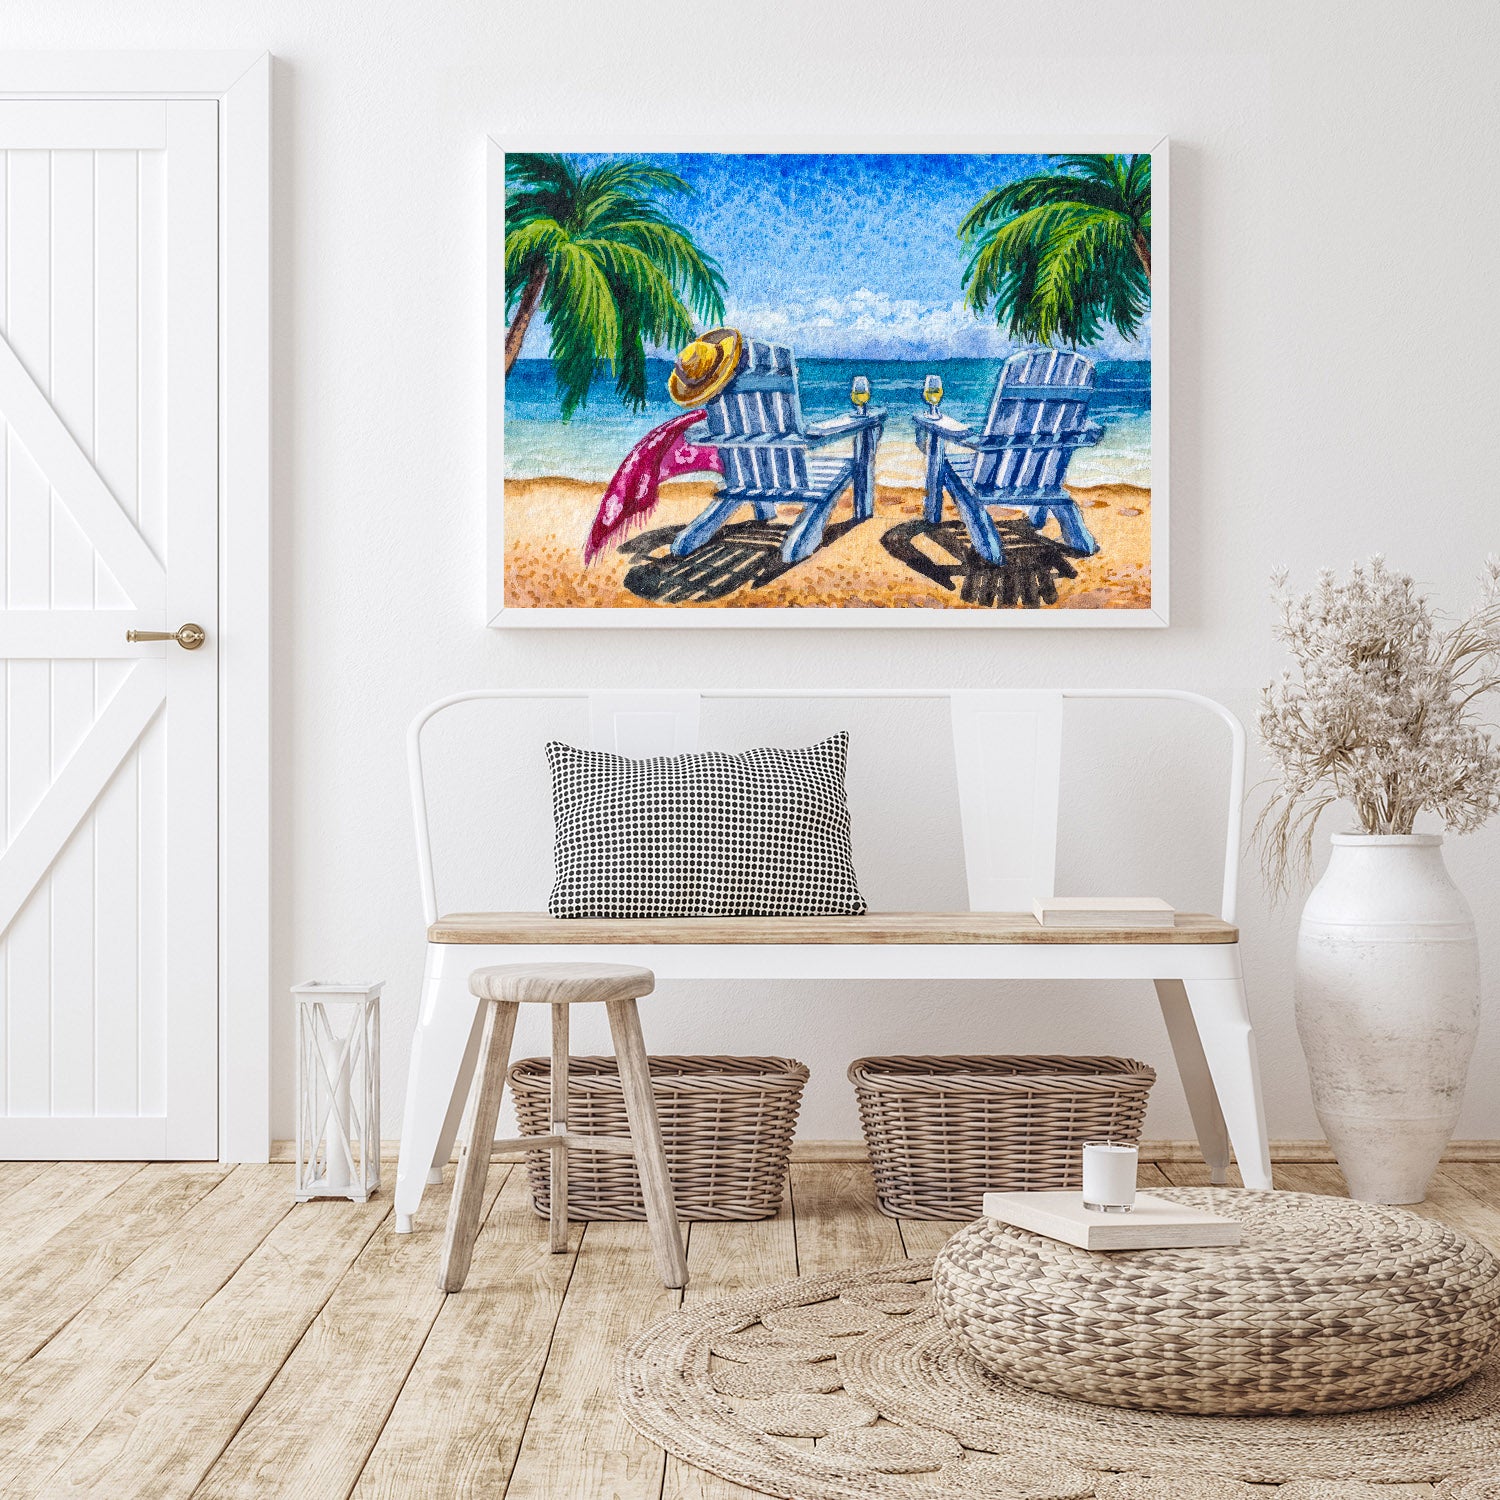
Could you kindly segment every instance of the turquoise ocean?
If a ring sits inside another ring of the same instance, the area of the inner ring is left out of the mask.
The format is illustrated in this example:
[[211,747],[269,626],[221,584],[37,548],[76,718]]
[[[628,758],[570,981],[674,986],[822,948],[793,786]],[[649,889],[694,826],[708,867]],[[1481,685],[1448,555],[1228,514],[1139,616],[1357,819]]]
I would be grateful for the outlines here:
[[[648,360],[649,403],[644,411],[632,414],[619,403],[609,379],[598,380],[587,404],[569,422],[560,421],[550,362],[545,359],[519,359],[506,381],[504,473],[510,478],[567,477],[604,484],[637,440],[654,427],[680,413],[665,391],[670,362]],[[804,418],[812,423],[850,410],[848,394],[853,376],[864,375],[872,382],[872,406],[885,407],[887,419],[876,465],[880,483],[920,489],[924,473],[908,416],[922,407],[920,394],[926,374],[940,374],[944,385],[943,415],[976,425],[982,420],[1001,365],[1000,359],[965,359],[928,362],[806,359],[797,361]],[[1073,486],[1119,483],[1151,486],[1151,439],[1150,366],[1148,362],[1100,361],[1089,415],[1106,429],[1099,444],[1075,453],[1066,477]]]

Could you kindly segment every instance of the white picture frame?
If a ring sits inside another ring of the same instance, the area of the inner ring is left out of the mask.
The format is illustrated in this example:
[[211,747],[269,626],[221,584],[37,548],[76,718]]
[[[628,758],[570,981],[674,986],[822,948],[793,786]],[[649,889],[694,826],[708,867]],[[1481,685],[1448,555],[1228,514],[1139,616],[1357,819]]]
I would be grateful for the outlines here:
[[[486,140],[487,220],[487,621],[492,628],[693,629],[824,628],[895,629],[1136,629],[1165,627],[1169,622],[1170,459],[1170,231],[1169,144],[1166,136],[1127,134],[1105,137],[859,139],[653,139],[606,142]],[[732,607],[518,607],[505,599],[505,160],[507,151],[591,152],[1012,153],[1148,152],[1152,158],[1151,287],[1150,605],[1136,608],[1088,608]]]

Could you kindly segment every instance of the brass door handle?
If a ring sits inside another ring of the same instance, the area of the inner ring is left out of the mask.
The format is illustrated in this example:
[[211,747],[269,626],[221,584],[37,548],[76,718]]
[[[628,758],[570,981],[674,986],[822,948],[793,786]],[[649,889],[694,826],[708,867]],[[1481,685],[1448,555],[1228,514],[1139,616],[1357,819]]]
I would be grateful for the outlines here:
[[127,643],[142,643],[162,641],[174,641],[185,650],[192,651],[203,645],[206,639],[206,632],[200,625],[193,623],[185,623],[173,632],[128,629],[126,633]]

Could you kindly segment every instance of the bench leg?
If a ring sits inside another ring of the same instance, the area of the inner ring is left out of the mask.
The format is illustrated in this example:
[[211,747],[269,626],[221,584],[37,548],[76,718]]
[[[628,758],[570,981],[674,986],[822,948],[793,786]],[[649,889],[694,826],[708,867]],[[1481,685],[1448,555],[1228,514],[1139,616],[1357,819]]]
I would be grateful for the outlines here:
[[654,1098],[636,1000],[631,999],[607,1002],[609,1021],[622,1083],[622,1088],[655,1258],[663,1284],[670,1289],[687,1286],[686,1261]]
[[1155,988],[1200,1147],[1210,1171],[1210,1183],[1218,1185],[1226,1184],[1230,1153],[1229,1136],[1183,982],[1176,979],[1155,980]]
[[1245,1187],[1265,1189],[1273,1187],[1255,1043],[1241,977],[1187,980],[1185,986],[1188,1002]]
[[482,1216],[484,1193],[519,1004],[512,1002],[487,1002],[480,1049],[480,1074],[476,1082],[456,1174],[439,1269],[439,1286],[449,1294],[461,1290],[466,1280]]
[[413,1037],[395,1192],[395,1232],[409,1233],[426,1185],[441,1178],[441,1169],[449,1157],[462,1115],[479,1043],[481,1015],[479,1003],[468,989],[472,955],[466,958],[462,947],[431,944],[428,953],[418,1021]]

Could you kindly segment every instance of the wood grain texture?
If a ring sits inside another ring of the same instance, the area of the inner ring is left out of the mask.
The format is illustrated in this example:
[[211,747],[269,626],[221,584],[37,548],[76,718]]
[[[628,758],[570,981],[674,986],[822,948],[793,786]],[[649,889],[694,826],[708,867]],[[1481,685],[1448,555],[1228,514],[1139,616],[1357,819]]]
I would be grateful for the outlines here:
[[544,1371],[505,1496],[507,1500],[559,1500],[563,1497],[607,1497],[611,1500],[659,1500],[665,1466],[665,1452],[638,1435],[625,1418],[615,1397],[616,1363],[620,1348],[642,1328],[680,1306],[681,1292],[662,1288],[647,1224],[636,1222],[597,1222],[582,1226],[581,1244]]
[[[308,1496],[346,1496],[354,1486],[445,1300],[432,1275],[438,1248],[434,1234],[396,1235],[389,1216],[369,1241],[194,1495],[194,1500],[255,1500],[273,1493],[292,1474]],[[512,1169],[501,1167],[491,1173],[482,1207],[487,1214]]]
[[[795,1234],[789,1196],[775,1218],[741,1223],[698,1221],[689,1226],[687,1253],[690,1282],[683,1295],[683,1306],[715,1300],[746,1290],[798,1275]],[[661,1500],[757,1500],[757,1493],[667,1455]]]
[[427,929],[429,942],[448,944],[926,944],[949,945],[980,944],[1154,945],[1235,943],[1239,929],[1207,914],[1179,913],[1172,929],[1081,929],[1041,926],[1031,913],[946,912],[872,913],[862,916],[662,919],[556,919],[542,912],[457,913],[441,917]]
[[[511,1171],[476,1241],[465,1292],[446,1299],[360,1477],[354,1500],[414,1500],[428,1496],[451,1500],[494,1500],[504,1494],[553,1339],[555,1325],[569,1284],[576,1252],[549,1254],[545,1233],[533,1213],[524,1171]],[[435,1252],[439,1237],[419,1223],[411,1239],[426,1239]]]
[[912,1219],[896,1221],[902,1243],[906,1256],[913,1259],[935,1256],[958,1229],[962,1228],[967,1221],[953,1220],[923,1220]]
[[481,1222],[487,1175],[518,1010],[515,1002],[491,1001],[485,1015],[473,1094],[465,1115],[457,1167],[438,1271],[438,1285],[444,1292],[455,1293],[463,1287],[468,1270],[473,1246]]
[[1440,1177],[1462,1187],[1478,1200],[1492,1207],[1500,1208],[1500,1165],[1487,1165],[1455,1160],[1445,1155],[1444,1162],[1440,1169]]
[[54,1470],[114,1406],[292,1208],[291,1176],[286,1166],[240,1166],[152,1243],[33,1357],[0,1381],[0,1404],[6,1415],[0,1426],[0,1493],[17,1500],[35,1495]]
[[612,1000],[607,1008],[631,1136],[653,1250],[662,1282],[668,1288],[682,1289],[687,1279],[686,1258],[655,1104],[651,1076],[635,999]]
[[[0,1492],[9,1500],[82,1493],[118,1497],[347,1496],[370,1500],[754,1500],[749,1492],[667,1458],[625,1426],[614,1398],[614,1362],[621,1343],[680,1300],[660,1287],[645,1224],[595,1224],[580,1228],[581,1248],[553,1256],[520,1168],[492,1172],[465,1293],[444,1299],[432,1280],[442,1241],[435,1226],[400,1238],[389,1232],[381,1202],[292,1205],[289,1166],[218,1168],[135,1168],[67,1163],[16,1176],[15,1194],[37,1185],[26,1206],[24,1268],[49,1244],[80,1279],[71,1294],[65,1269],[44,1284],[44,1297],[78,1309],[34,1354],[0,1377]],[[790,1194],[775,1220],[691,1224],[687,1300],[706,1300],[788,1277],[935,1253],[956,1224],[882,1218],[865,1164],[796,1164]],[[1418,1211],[1500,1246],[1500,1167],[1470,1162],[1444,1165]],[[204,1174],[210,1190],[177,1211],[150,1211],[150,1180],[178,1172]],[[1279,1187],[1340,1194],[1344,1184],[1334,1165],[1278,1162]],[[41,1283],[0,1280],[0,1327],[26,1327],[26,1302]],[[1141,1187],[1207,1180],[1202,1162],[1142,1163]],[[1392,1500],[1433,1493],[1428,1486],[1392,1486]],[[113,1280],[97,1285],[113,1257],[120,1263]],[[86,1201],[71,1213],[71,1191]]]
[[552,1009],[551,1032],[550,1117],[551,1133],[558,1138],[549,1149],[549,1247],[555,1253],[565,1252],[569,1244],[569,1226],[568,1211],[569,1185],[568,1160],[569,1144],[567,1139],[570,1017],[568,1004],[553,1004]]
[[111,1408],[38,1493],[50,1500],[92,1494],[114,1500],[123,1495],[189,1495],[225,1448],[389,1210],[389,1202],[377,1199],[364,1204],[327,1200],[296,1206]]
[[0,1202],[41,1174],[49,1164],[36,1161],[0,1161]]
[[226,1177],[230,1169],[215,1164],[149,1164],[71,1221],[25,1258],[12,1262],[7,1272],[8,1295],[0,1306],[0,1369],[25,1361],[95,1295],[163,1235],[169,1232],[176,1221]]
[[46,1242],[141,1170],[142,1163],[114,1162],[55,1163],[23,1183],[7,1197],[4,1207],[4,1231],[0,1238],[0,1276],[9,1276],[11,1269],[28,1258]]
[[651,970],[637,966],[602,963],[551,961],[545,963],[496,965],[475,970],[470,978],[470,988],[479,999],[505,1002],[561,1005],[599,1003],[643,997],[653,992],[655,979]]
[[1493,1251],[1500,1253],[1500,1197],[1495,1184],[1495,1168],[1453,1166],[1439,1166],[1424,1201],[1417,1209],[1458,1228],[1484,1243]]
[[[1196,1161],[1161,1161],[1156,1164],[1170,1186],[1210,1186],[1209,1167],[1200,1159]],[[1237,1165],[1231,1165],[1228,1170],[1226,1186],[1243,1187],[1243,1181]],[[1286,1189],[1290,1185],[1283,1180],[1282,1168],[1278,1165],[1273,1168],[1273,1183],[1277,1189]]]
[[799,1274],[804,1276],[896,1262],[906,1255],[897,1221],[879,1214],[873,1183],[868,1167],[838,1164],[792,1166],[791,1183]]

